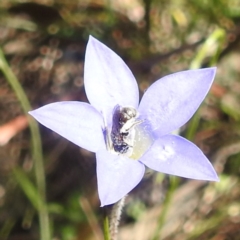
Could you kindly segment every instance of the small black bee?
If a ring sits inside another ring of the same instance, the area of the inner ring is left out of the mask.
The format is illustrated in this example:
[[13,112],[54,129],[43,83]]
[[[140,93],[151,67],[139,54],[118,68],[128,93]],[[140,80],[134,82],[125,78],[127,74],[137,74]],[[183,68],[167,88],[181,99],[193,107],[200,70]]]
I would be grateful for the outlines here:
[[114,108],[113,112],[112,125],[111,138],[113,147],[116,153],[117,152],[118,152],[122,154],[127,153],[130,147],[133,147],[134,135],[135,133],[133,127],[137,125],[138,124],[142,123],[142,120],[136,120],[137,115],[137,111],[133,108],[129,107],[122,107],[118,105]]

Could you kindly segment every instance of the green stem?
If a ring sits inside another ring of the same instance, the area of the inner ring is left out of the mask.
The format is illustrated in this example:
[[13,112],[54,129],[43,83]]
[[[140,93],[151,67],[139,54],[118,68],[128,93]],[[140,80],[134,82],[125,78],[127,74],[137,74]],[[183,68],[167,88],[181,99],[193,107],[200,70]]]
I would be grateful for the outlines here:
[[[209,56],[209,51],[211,54],[210,59],[211,57],[210,65],[212,66],[216,63],[219,56],[222,48],[224,44],[226,37],[226,33],[224,29],[218,28],[209,36],[203,44],[202,46],[197,53],[195,57],[192,61],[190,65],[190,69],[197,69],[201,67],[206,57]],[[212,48],[213,49],[216,48],[216,50],[212,52]]]
[[8,219],[6,220],[1,228],[0,232],[0,236],[2,240],[6,240],[9,239],[9,235],[16,222],[16,220],[14,220],[10,218],[11,219]]
[[[50,234],[50,230],[48,212],[46,202],[46,191],[45,176],[43,160],[41,145],[41,140],[39,131],[37,123],[33,120],[29,118],[29,126],[32,138],[31,137],[32,145],[32,153],[34,161],[34,167],[35,173],[38,192],[41,198],[38,202],[38,210],[40,226],[40,240],[51,240]],[[5,58],[2,50],[0,48],[0,69],[3,73],[8,82],[13,89],[21,105],[23,110],[26,115],[31,109],[31,107],[27,97],[21,85],[9,66]]]
[[109,218],[107,208],[108,207],[104,207],[103,209],[104,215],[103,223],[104,233],[104,240],[110,240],[110,236],[109,225]]
[[189,123],[185,136],[188,140],[192,141],[194,140],[194,136],[195,136],[198,129],[199,124],[200,120],[200,116],[198,111],[197,111],[192,118]]
[[178,178],[174,176],[170,176],[170,187],[169,191],[168,191],[165,199],[163,205],[162,210],[163,208],[162,212],[159,217],[157,225],[157,229],[156,230],[153,238],[152,239],[152,240],[156,240],[161,239],[160,237],[161,231],[163,226],[169,209],[173,195],[178,185],[179,180]]

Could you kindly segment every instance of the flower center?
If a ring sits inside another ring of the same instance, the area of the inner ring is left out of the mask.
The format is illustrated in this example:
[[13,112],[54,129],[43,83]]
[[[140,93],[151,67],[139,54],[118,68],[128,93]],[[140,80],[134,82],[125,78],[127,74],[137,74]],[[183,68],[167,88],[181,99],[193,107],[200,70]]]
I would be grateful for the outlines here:
[[154,142],[154,138],[150,127],[147,122],[144,121],[143,123],[135,127],[135,135],[134,139],[133,150],[131,155],[130,158],[137,160],[148,150],[153,143]]
[[139,159],[150,146],[152,144],[153,140],[150,129],[144,119],[139,119],[137,110],[131,107],[122,107],[118,105],[113,109],[112,126],[111,133],[109,139],[111,142],[110,146],[115,153],[122,154],[133,159]]

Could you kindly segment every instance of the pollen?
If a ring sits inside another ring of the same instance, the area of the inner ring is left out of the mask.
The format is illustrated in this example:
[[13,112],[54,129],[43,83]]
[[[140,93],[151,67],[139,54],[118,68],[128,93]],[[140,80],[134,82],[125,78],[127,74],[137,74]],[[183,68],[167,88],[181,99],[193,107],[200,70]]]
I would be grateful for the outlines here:
[[132,154],[130,157],[131,159],[138,160],[150,147],[153,143],[154,142],[154,138],[151,130],[149,125],[145,121],[141,124],[136,126],[135,129],[135,135],[133,145],[133,149]]

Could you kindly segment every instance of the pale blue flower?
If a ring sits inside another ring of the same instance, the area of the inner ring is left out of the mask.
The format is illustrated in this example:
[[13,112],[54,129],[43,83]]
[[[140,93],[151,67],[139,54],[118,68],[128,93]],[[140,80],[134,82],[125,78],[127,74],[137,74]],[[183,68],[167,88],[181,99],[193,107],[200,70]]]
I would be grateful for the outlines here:
[[[184,138],[171,134],[172,131],[177,129],[187,122],[196,111],[208,92],[215,76],[216,68],[210,68],[180,72],[163,77],[151,85],[144,94],[139,105],[139,92],[137,83],[132,73],[122,59],[111,50],[94,38],[90,36],[86,52],[84,74],[84,83],[87,97],[91,105],[83,102],[63,102],[51,103],[29,113],[42,124],[66,138],[77,145],[90,151],[96,153],[98,190],[101,206],[115,203],[132,190],[140,181],[144,174],[146,166],[157,171],[183,177],[201,180],[218,181],[217,175],[211,164],[198,147]],[[120,124],[117,115],[113,119],[113,114],[126,107],[138,112],[135,117]],[[113,137],[120,141],[120,146],[112,143]],[[114,146],[120,150],[115,153]]]

